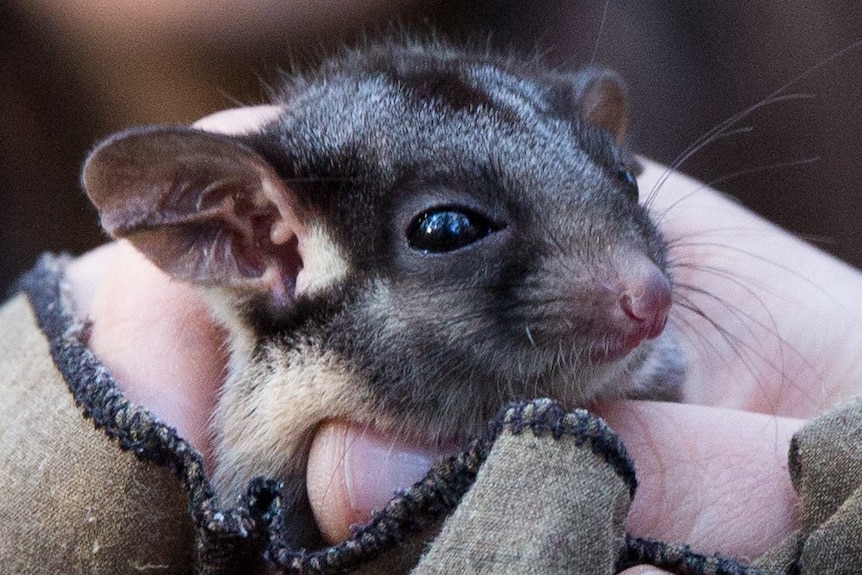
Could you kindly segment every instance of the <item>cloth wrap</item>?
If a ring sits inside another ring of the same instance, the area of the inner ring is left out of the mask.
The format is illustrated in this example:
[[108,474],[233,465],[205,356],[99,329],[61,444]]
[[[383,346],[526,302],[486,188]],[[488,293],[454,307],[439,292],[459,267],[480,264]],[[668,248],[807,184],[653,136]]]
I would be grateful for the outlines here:
[[283,543],[279,483],[262,478],[253,482],[241,507],[217,509],[199,454],[173,430],[124,398],[111,377],[87,348],[88,325],[74,318],[63,284],[64,259],[46,255],[0,310],[0,464],[0,573],[174,574],[295,573],[431,574],[442,573],[610,574],[639,563],[649,563],[679,574],[857,574],[862,560],[862,402],[856,401],[812,422],[795,436],[789,453],[792,478],[802,500],[802,528],[779,547],[749,565],[726,557],[697,555],[685,545],[635,539],[625,534],[625,518],[636,487],[634,468],[617,436],[597,417],[584,410],[567,412],[548,399],[509,405],[466,450],[434,467],[422,481],[398,495],[348,540],[329,549],[293,550]]

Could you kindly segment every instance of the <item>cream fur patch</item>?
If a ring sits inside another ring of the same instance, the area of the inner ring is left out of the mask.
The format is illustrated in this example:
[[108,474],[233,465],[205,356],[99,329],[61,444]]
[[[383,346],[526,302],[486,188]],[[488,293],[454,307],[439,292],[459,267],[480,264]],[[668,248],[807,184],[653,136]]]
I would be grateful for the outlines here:
[[245,491],[248,480],[260,475],[282,479],[305,474],[306,452],[314,430],[326,418],[339,418],[369,422],[374,419],[368,407],[369,402],[342,360],[330,352],[321,352],[310,345],[284,353],[274,348],[270,349],[266,361],[249,363],[226,383],[214,420],[214,426],[218,431],[214,482],[220,496],[231,499]]
[[307,235],[300,240],[299,251],[304,265],[297,278],[297,294],[313,294],[327,288],[345,277],[349,270],[349,264],[332,238],[324,231],[320,225],[313,225],[309,227]]

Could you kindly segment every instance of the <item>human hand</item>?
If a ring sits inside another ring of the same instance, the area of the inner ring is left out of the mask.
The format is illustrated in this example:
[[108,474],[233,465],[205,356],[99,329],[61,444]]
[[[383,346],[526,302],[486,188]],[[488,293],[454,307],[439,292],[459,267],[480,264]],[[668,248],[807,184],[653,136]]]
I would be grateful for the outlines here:
[[[677,309],[672,320],[690,365],[684,399],[701,406],[612,401],[595,407],[624,439],[635,461],[640,485],[630,516],[629,528],[634,535],[689,542],[699,551],[756,556],[794,527],[794,497],[785,468],[787,441],[801,423],[839,400],[858,394],[854,381],[860,371],[852,352],[862,335],[852,320],[862,315],[853,297],[862,283],[859,273],[813,249],[704,188],[688,195],[698,184],[674,173],[661,187],[652,204],[672,247],[671,257],[677,282],[704,288],[717,297],[679,289],[731,335],[736,349],[728,345],[723,334],[707,321]],[[92,319],[91,348],[115,376],[129,398],[147,408],[172,425],[206,457],[210,448],[206,424],[225,370],[224,335],[212,322],[193,289],[170,280],[126,244],[114,243],[85,256],[71,266],[70,276],[81,315]],[[399,488],[421,476],[432,455],[413,448],[389,445],[384,438],[364,437],[342,421],[322,424],[312,448],[308,474],[308,491],[324,534],[336,541]],[[230,112],[206,119],[201,126],[216,131],[248,130],[272,117],[272,108],[263,107]],[[640,182],[645,196],[664,171],[649,162]],[[378,459],[366,457],[376,444]],[[372,465],[380,472],[376,477],[367,474]]]

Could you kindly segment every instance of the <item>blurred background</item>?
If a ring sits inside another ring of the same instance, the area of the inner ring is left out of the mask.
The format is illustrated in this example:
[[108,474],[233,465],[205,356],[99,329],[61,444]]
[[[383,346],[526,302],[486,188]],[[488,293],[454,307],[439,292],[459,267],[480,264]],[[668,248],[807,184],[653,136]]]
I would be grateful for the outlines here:
[[[628,81],[632,98],[631,144],[635,151],[669,164],[704,133],[732,115],[762,100],[814,65],[823,65],[787,90],[812,97],[781,102],[758,109],[739,125],[753,130],[708,144],[680,168],[730,193],[755,210],[857,266],[862,262],[862,185],[859,178],[862,161],[862,47],[831,61],[829,57],[862,37],[862,3],[797,0],[763,3],[734,0],[639,2],[632,0],[513,0],[459,2],[439,0],[148,0],[8,0],[0,4],[0,291],[4,289],[44,251],[80,253],[104,240],[95,215],[78,184],[78,172],[88,150],[105,135],[130,125],[189,122],[222,108],[262,102],[279,69],[311,63],[344,44],[385,33],[393,21],[416,31],[434,29],[456,40],[491,37],[491,44],[530,53],[541,50],[550,64],[572,68],[593,61],[619,71]],[[817,157],[815,163],[762,171],[766,167]]]

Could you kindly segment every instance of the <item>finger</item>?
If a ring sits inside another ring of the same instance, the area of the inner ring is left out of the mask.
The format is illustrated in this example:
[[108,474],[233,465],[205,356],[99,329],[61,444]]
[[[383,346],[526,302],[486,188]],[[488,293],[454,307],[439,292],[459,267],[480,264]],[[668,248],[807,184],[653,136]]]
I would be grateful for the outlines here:
[[367,522],[373,511],[382,509],[398,491],[411,487],[425,475],[435,461],[443,455],[439,450],[399,442],[363,426],[351,425],[340,422],[326,421],[319,428],[311,447],[307,470],[307,486],[309,498],[319,527],[328,543],[338,543],[350,535],[350,526]]
[[78,312],[92,322],[88,346],[111,373],[129,400],[142,406],[173,427],[199,451],[206,456],[209,452],[208,420],[214,406],[226,361],[223,344],[224,335],[213,323],[197,292],[188,285],[172,281],[129,245],[119,241],[72,263],[69,277],[95,275],[98,279],[90,296],[80,295],[88,289],[80,286],[77,290],[84,307]]
[[791,436],[805,422],[798,420],[708,407],[650,402],[622,401],[599,406],[599,411],[623,440],[635,464],[638,486],[628,519],[628,531],[635,536],[690,544],[695,551],[703,553],[719,552],[733,556],[756,557],[776,545],[797,527],[798,498],[792,486],[787,468],[787,454]]

